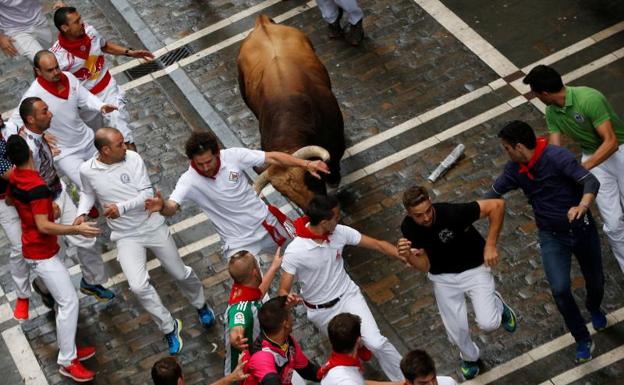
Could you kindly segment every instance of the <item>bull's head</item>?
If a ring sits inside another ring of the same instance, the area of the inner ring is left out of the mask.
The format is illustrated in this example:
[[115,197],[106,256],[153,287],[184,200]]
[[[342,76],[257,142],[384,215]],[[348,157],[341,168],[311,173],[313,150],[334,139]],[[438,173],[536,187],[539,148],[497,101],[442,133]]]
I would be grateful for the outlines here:
[[[272,165],[267,168],[257,179],[254,184],[254,189],[258,195],[268,183],[272,184],[274,188],[300,207],[304,209],[315,194],[326,194],[326,189],[324,180],[316,178],[304,169],[297,167],[292,167],[288,168]],[[326,162],[330,159],[329,152],[320,146],[307,146],[301,148],[292,154],[295,157],[302,159],[320,159]]]

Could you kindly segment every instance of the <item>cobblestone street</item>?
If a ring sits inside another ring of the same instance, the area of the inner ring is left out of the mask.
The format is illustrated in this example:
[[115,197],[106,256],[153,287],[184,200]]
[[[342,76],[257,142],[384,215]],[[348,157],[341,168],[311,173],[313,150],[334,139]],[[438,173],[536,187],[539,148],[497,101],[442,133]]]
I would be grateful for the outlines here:
[[[565,1],[405,0],[363,0],[365,39],[359,48],[327,37],[327,28],[314,1],[294,0],[76,0],[71,4],[108,39],[127,47],[144,48],[163,54],[183,47],[185,54],[179,61],[162,63],[157,71],[148,73],[124,56],[108,56],[116,79],[125,89],[134,135],[154,186],[168,197],[180,175],[189,167],[183,146],[191,131],[213,130],[225,146],[261,147],[257,121],[244,103],[238,88],[236,59],[240,43],[260,12],[306,32],[327,69],[344,118],[347,149],[342,161],[342,183],[338,190],[343,223],[364,233],[394,243],[400,236],[400,224],[405,214],[401,201],[402,192],[411,184],[422,183],[459,142],[466,146],[465,157],[432,186],[436,201],[462,202],[482,198],[508,159],[496,135],[505,122],[518,119],[528,122],[541,134],[547,133],[542,105],[520,80],[537,64],[549,64],[559,71],[567,84],[595,87],[605,94],[619,115],[624,114],[624,2],[616,0]],[[512,335],[502,330],[486,333],[478,329],[470,309],[471,334],[481,349],[485,372],[467,384],[624,384],[624,277],[601,230],[605,285],[604,309],[608,314],[610,328],[595,335],[594,360],[582,365],[574,365],[574,344],[553,301],[541,263],[533,213],[522,192],[508,194],[504,228],[499,242],[500,264],[492,270],[498,290],[519,315],[519,329]],[[361,287],[383,334],[403,353],[415,348],[426,349],[436,361],[438,372],[460,381],[459,352],[448,340],[426,275],[373,252],[347,247],[344,255],[350,276]],[[94,345],[99,352],[86,366],[98,373],[93,384],[150,385],[149,371],[155,361],[168,355],[167,345],[157,327],[130,292],[107,232],[98,239],[111,279],[108,284],[118,297],[108,306],[81,295],[77,340]],[[0,369],[4,384],[56,385],[73,383],[58,373],[55,320],[36,295],[31,300],[30,320],[20,323],[11,317],[16,297],[8,266],[9,243],[0,231]],[[154,257],[149,255],[150,277],[167,308],[183,322],[184,351],[179,355],[187,385],[208,384],[222,376],[224,352],[222,317],[218,325],[204,331],[195,312]],[[214,228],[197,207],[188,204],[168,222],[185,263],[197,271],[208,299],[220,316],[226,308],[231,283]],[[25,58],[0,57],[0,112],[12,111],[32,80],[32,71]],[[307,355],[320,364],[330,353],[329,341],[307,321],[303,306],[297,308],[295,334]],[[582,304],[585,297],[584,281],[577,264],[573,264],[572,283],[577,303]],[[288,209],[292,219],[298,215],[281,195],[265,191],[270,201]],[[366,378],[384,380],[376,361],[366,367]],[[65,260],[77,288],[81,275],[75,260]],[[487,222],[480,221],[476,227],[485,235]],[[578,155],[580,147],[566,143]]]

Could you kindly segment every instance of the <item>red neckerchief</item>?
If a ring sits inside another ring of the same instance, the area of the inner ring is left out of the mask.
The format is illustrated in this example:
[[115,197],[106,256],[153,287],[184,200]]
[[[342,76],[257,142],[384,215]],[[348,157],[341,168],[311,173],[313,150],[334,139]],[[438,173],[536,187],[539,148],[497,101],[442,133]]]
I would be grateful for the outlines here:
[[58,37],[59,45],[65,49],[73,55],[85,60],[89,59],[89,55],[91,46],[91,39],[86,33],[81,37],[75,40],[70,40],[66,38],[59,32]]
[[254,301],[262,299],[262,292],[257,288],[246,286],[240,284],[234,283],[230,293],[229,301],[229,305],[245,301]]
[[548,140],[544,137],[538,137],[536,143],[535,151],[532,157],[527,164],[518,162],[519,168],[519,173],[521,174],[526,173],[528,178],[531,180],[534,180],[534,176],[531,174],[531,170],[539,159],[548,144]]
[[300,237],[305,238],[324,241],[329,242],[329,233],[320,235],[312,233],[306,225],[309,223],[309,217],[304,216],[295,220],[294,224],[295,230],[296,235]]
[[331,369],[338,366],[353,366],[357,367],[362,372],[363,370],[362,361],[369,361],[372,357],[372,353],[368,349],[364,347],[359,347],[357,353],[357,357],[354,357],[348,354],[344,354],[332,352],[327,362],[321,366],[317,372],[317,378],[320,379],[324,378]]
[[[215,178],[216,180],[216,172],[214,176],[210,176],[205,173],[198,168],[196,164],[192,159],[190,163],[190,164],[193,169],[199,174],[203,176],[214,180]],[[220,157],[217,156],[217,174],[221,167],[221,164]]]
[[[50,82],[46,80],[41,76],[37,76],[36,80],[43,88],[51,94],[59,98],[67,100],[69,96],[70,86],[68,77],[63,73],[61,73],[59,82]],[[62,89],[60,91],[58,87],[59,83]]]

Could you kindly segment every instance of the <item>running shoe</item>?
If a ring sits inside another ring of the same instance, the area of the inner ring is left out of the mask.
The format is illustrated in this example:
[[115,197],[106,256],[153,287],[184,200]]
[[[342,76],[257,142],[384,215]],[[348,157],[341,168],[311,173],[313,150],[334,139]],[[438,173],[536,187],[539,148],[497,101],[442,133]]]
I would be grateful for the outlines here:
[[88,284],[82,277],[80,284],[80,291],[85,294],[90,296],[94,296],[98,301],[105,302],[111,301],[116,295],[110,290],[98,284],[96,285]]
[[17,298],[15,305],[14,311],[13,315],[15,319],[19,321],[23,321],[28,320],[29,316],[29,299],[27,298]]
[[509,306],[506,303],[499,292],[495,291],[494,293],[501,301],[503,305],[502,322],[501,322],[504,329],[508,332],[512,333],[516,330],[517,326],[517,317],[514,310]]
[[584,340],[577,343],[576,351],[576,355],[575,362],[578,364],[584,363],[590,361],[592,358],[592,353],[594,349],[594,344],[590,337]]
[[215,318],[213,310],[207,305],[209,304],[205,304],[202,308],[197,310],[200,322],[203,326],[207,328],[211,327],[214,323],[215,322]]
[[180,332],[182,328],[182,321],[178,319],[174,319],[174,330],[164,336],[169,346],[169,353],[172,355],[177,355],[182,349],[183,345],[183,341],[181,337]]
[[78,359],[74,359],[69,366],[61,366],[59,369],[60,374],[64,376],[72,378],[75,382],[86,382],[94,380],[95,373],[92,371],[84,367]]

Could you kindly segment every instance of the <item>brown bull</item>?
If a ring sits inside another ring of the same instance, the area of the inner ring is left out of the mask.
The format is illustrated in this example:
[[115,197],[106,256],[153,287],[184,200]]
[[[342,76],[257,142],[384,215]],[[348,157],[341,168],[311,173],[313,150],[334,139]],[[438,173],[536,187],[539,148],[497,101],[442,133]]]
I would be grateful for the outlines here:
[[[343,118],[336,99],[332,92],[328,72],[317,56],[309,39],[298,29],[276,24],[264,14],[256,19],[255,28],[242,43],[237,62],[241,94],[248,107],[252,110],[259,122],[262,149],[266,151],[281,151],[305,158],[316,157],[327,161],[331,174],[323,178],[329,185],[338,185],[340,178],[340,161],[345,149]],[[325,183],[316,181],[306,172],[298,168],[285,169],[271,165],[263,174],[255,185],[263,185],[270,181],[275,188],[304,209],[314,193],[325,192]]]

